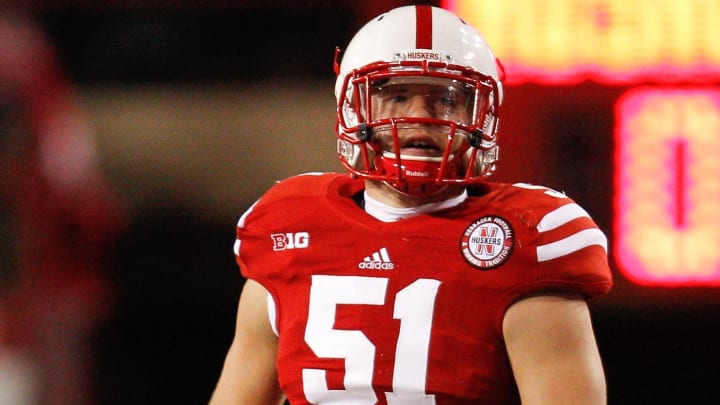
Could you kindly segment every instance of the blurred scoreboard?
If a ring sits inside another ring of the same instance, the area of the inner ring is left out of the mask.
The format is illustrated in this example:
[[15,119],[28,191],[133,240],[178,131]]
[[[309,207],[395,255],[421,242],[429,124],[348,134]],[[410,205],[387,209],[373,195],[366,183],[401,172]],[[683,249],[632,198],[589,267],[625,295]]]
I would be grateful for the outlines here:
[[616,104],[615,159],[615,187],[614,252],[617,262],[630,278],[641,284],[720,284],[720,157],[720,89],[705,88],[675,89],[638,88],[628,91]]
[[453,10],[481,31],[506,67],[509,84],[528,81],[539,83],[566,83],[589,79],[603,83],[624,83],[649,82],[657,83],[698,82],[717,80],[720,76],[720,23],[720,2],[716,0],[520,0],[495,1],[468,0],[443,1],[443,7]]

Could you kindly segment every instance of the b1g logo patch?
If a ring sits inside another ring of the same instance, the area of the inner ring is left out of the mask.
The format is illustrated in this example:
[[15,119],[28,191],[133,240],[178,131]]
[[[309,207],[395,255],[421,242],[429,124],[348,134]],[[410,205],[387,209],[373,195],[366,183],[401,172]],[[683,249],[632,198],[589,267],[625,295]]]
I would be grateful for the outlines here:
[[460,243],[460,247],[464,258],[472,265],[482,270],[495,268],[505,262],[510,256],[514,243],[514,234],[513,230],[507,221],[500,217],[494,216],[486,216],[476,221],[467,228],[463,234]]

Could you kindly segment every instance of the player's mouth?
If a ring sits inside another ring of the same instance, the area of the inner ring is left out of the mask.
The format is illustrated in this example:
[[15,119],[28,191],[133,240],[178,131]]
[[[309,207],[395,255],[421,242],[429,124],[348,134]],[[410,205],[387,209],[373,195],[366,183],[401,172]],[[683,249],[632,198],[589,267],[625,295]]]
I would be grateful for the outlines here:
[[427,136],[411,136],[401,140],[401,147],[400,149],[401,155],[410,156],[438,157],[442,156],[443,151],[437,141],[433,137]]

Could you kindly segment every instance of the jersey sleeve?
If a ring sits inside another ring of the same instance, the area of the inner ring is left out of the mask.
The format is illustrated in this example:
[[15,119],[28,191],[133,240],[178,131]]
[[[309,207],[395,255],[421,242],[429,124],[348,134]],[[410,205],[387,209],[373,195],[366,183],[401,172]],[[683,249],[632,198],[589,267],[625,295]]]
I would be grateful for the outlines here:
[[532,236],[535,260],[532,277],[511,291],[511,302],[525,295],[548,291],[560,291],[580,294],[587,298],[592,298],[608,293],[612,286],[612,276],[608,261],[606,236],[583,208],[574,201],[563,194],[546,188],[531,189],[525,194],[532,197],[530,220],[528,222],[528,231]]
[[292,251],[294,244],[303,242],[304,233],[308,230],[309,223],[315,226],[317,221],[308,221],[308,214],[317,209],[317,202],[328,193],[328,189],[341,177],[337,174],[327,173],[308,173],[288,178],[275,184],[243,214],[237,224],[234,251],[237,263],[243,276],[255,280],[270,290],[274,281],[292,276],[289,272],[293,258]]
[[538,243],[536,250],[538,264],[537,277],[539,285],[547,284],[580,293],[588,298],[606,294],[612,286],[612,279],[607,256],[607,238],[585,211],[580,206],[573,202],[568,202],[545,215],[537,226],[538,236]]

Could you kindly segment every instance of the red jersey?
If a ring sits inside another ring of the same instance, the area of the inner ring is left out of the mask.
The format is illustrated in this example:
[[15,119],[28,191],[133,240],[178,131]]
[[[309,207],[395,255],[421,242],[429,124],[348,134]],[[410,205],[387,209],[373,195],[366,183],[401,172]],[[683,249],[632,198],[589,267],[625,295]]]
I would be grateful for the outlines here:
[[236,256],[244,276],[260,282],[271,294],[275,307],[274,325],[279,337],[277,367],[281,386],[292,404],[520,404],[519,396],[503,341],[502,323],[507,307],[526,294],[546,290],[573,291],[590,297],[606,293],[612,285],[607,259],[606,238],[583,209],[562,194],[543,187],[490,183],[471,189],[468,198],[458,206],[389,223],[382,222],[367,214],[352,196],[362,195],[363,182],[338,173],[295,176],[276,185],[241,217],[237,231]]

